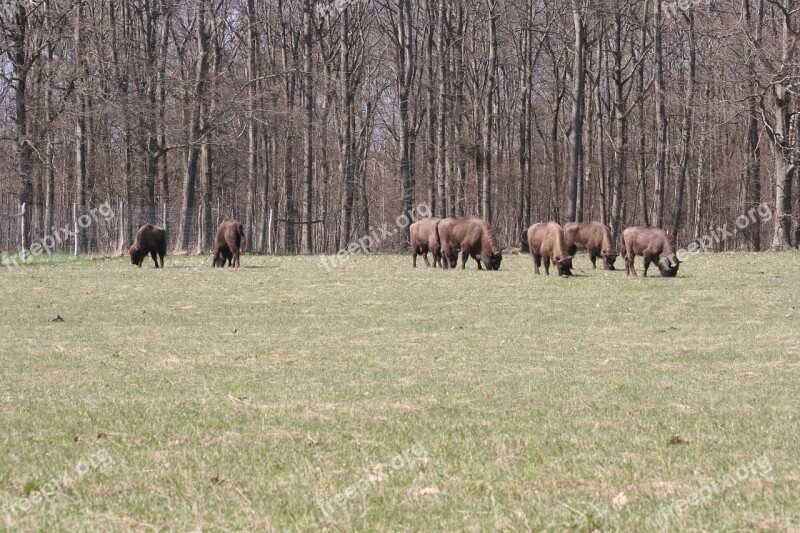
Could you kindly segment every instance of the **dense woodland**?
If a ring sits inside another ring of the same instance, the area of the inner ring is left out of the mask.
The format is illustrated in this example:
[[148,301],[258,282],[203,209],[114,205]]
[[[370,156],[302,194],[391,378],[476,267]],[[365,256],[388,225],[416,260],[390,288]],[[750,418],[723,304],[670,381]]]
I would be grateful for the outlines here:
[[[2,0],[0,11],[0,237],[6,250],[18,250],[106,201],[119,212],[106,238],[121,250],[142,223],[168,221],[170,248],[186,252],[207,251],[218,220],[231,215],[243,221],[250,251],[331,253],[426,201],[437,216],[480,215],[493,224],[503,245],[518,244],[521,231],[536,221],[600,220],[617,234],[628,225],[653,225],[675,233],[683,244],[767,202],[775,216],[753,223],[716,249],[786,249],[800,244],[800,179],[798,38],[800,34],[800,1],[792,0],[361,0]],[[375,248],[401,249],[407,236],[400,232]],[[102,248],[96,231],[78,249]],[[26,216],[12,219],[23,203]]]

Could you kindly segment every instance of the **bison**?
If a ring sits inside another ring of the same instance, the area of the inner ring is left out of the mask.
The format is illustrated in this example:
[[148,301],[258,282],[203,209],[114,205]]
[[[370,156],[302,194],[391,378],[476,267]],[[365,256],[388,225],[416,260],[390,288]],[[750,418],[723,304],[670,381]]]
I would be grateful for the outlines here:
[[535,273],[539,276],[541,263],[543,258],[546,275],[549,275],[549,268],[551,259],[555,265],[560,276],[565,277],[572,275],[572,257],[568,251],[563,231],[560,225],[554,222],[533,224],[528,230],[527,240],[534,263]]
[[417,256],[421,254],[427,267],[431,266],[428,257],[428,252],[431,252],[433,256],[433,267],[442,266],[442,260],[441,247],[437,228],[441,219],[437,218],[429,218],[413,223],[410,227],[410,242],[413,258],[413,267],[416,268],[417,264]]
[[663,277],[676,277],[680,263],[674,252],[672,238],[664,231],[658,228],[640,227],[629,227],[623,231],[620,241],[620,251],[626,259],[626,274],[637,276],[634,266],[635,255],[641,255],[644,259],[644,276],[646,277],[651,262],[656,264]]
[[615,271],[614,263],[618,255],[614,247],[610,229],[602,223],[596,222],[587,222],[583,223],[567,223],[563,229],[569,255],[574,256],[577,250],[585,250],[589,252],[593,268],[596,269],[596,258],[602,257],[604,270]]
[[145,257],[150,254],[155,264],[155,268],[159,268],[159,263],[158,259],[160,259],[160,267],[164,269],[164,258],[166,254],[166,232],[164,228],[149,224],[145,224],[139,229],[136,235],[134,243],[130,248],[131,263],[140,267]]
[[218,227],[215,239],[215,243],[212,266],[221,268],[225,266],[226,260],[229,266],[236,267],[240,267],[240,254],[245,242],[243,226],[238,220],[232,219],[224,219]]
[[442,258],[446,268],[455,268],[459,250],[462,255],[462,268],[463,270],[469,257],[473,257],[478,264],[478,269],[499,270],[502,259],[502,253],[496,245],[494,232],[491,226],[484,220],[476,217],[467,218],[449,218],[441,220],[437,226]]

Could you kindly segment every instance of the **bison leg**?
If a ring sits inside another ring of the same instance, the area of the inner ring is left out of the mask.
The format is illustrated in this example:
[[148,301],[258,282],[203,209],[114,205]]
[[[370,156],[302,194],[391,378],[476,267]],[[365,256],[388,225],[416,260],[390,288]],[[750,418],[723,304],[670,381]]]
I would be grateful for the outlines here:
[[159,268],[158,256],[156,250],[151,250],[150,254],[153,261],[154,261],[155,267],[155,268]]
[[540,276],[541,256],[534,253],[531,253],[534,264],[535,274]]
[[646,255],[644,257],[643,255],[644,261],[644,277],[647,277],[647,272],[652,260],[651,256]]
[[421,254],[425,262],[427,268],[431,268],[429,267],[431,266],[428,258],[428,254],[429,253],[425,252]]
[[543,257],[544,266],[546,275],[549,276],[550,257],[551,256],[547,255]]
[[628,254],[626,258],[626,275],[632,275],[638,277],[634,267],[635,258],[635,254]]
[[468,251],[463,249],[462,254],[462,263],[461,267],[463,271],[464,270],[466,266],[466,264],[470,256]]
[[591,253],[590,251],[590,259],[592,263],[593,267],[593,270],[596,270],[596,264],[597,256],[596,252],[592,251]]

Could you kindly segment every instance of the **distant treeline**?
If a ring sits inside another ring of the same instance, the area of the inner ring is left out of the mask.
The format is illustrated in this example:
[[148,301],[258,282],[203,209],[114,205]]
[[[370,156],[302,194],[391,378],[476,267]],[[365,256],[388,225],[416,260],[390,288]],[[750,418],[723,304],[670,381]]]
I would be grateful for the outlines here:
[[[241,218],[250,251],[333,253],[424,201],[436,216],[478,215],[491,222],[502,245],[518,243],[522,231],[537,221],[599,220],[610,227],[615,237],[629,224],[660,226],[687,243],[767,202],[775,215],[768,222],[760,218],[724,243],[727,248],[758,250],[800,245],[800,145],[798,141],[800,0],[727,0],[676,2],[657,0],[194,0],[27,0],[0,5],[0,193],[8,210],[30,205],[23,224],[1,221],[14,247],[26,247],[77,212],[78,216],[105,202],[123,211],[113,229],[116,248],[129,241],[140,224],[159,221],[168,206],[171,248],[188,251],[209,248],[217,221],[225,214]],[[406,229],[381,245],[399,250],[409,241]]]

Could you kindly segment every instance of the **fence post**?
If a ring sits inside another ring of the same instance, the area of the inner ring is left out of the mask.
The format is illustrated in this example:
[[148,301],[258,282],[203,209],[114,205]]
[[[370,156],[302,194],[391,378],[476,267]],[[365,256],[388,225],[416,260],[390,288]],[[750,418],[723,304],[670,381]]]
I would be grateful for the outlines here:
[[23,261],[27,261],[29,250],[28,234],[27,213],[27,203],[23,202],[21,206],[21,227],[22,249],[22,257]]
[[268,222],[268,233],[267,235],[268,241],[267,245],[268,247],[267,253],[272,254],[273,253],[272,248],[272,235],[273,229],[272,231],[273,221],[273,211],[270,207]]
[[162,221],[162,225],[165,230],[167,230],[168,222],[168,210],[167,205],[165,202],[163,205]]
[[123,255],[124,247],[126,243],[125,240],[125,228],[126,218],[123,211],[123,203],[121,200],[119,203],[119,217],[117,218],[118,226],[118,255]]
[[80,250],[81,243],[80,240],[80,229],[78,223],[78,204],[74,202],[73,207],[73,218],[74,240],[74,249],[73,256],[78,257]]

